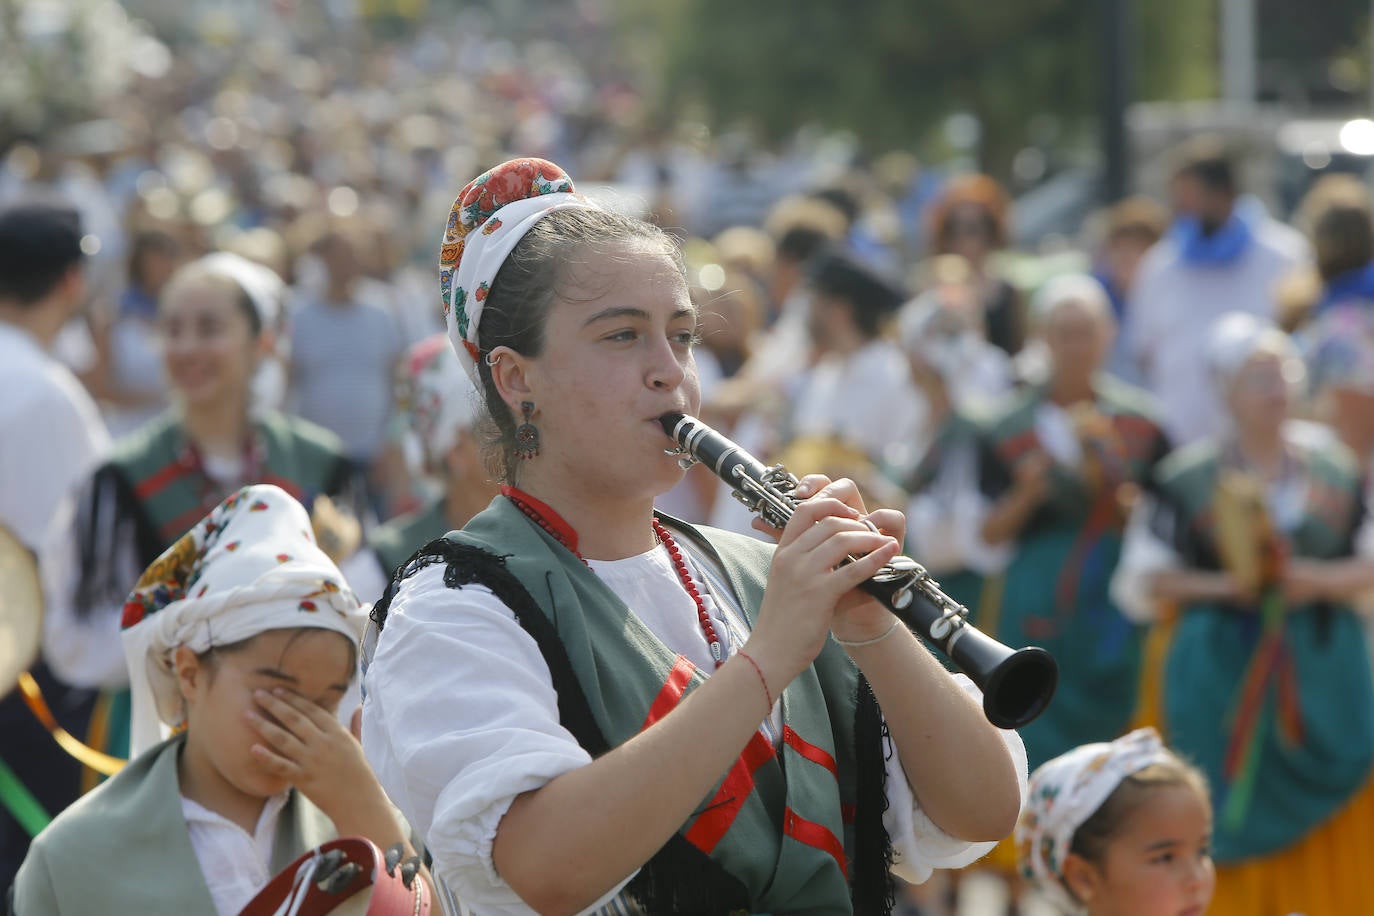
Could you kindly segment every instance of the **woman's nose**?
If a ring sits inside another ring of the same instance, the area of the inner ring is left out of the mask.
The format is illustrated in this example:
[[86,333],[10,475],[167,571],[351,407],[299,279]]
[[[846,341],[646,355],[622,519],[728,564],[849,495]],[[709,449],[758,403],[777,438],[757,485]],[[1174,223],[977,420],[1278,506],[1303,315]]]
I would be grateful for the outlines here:
[[686,375],[686,370],[683,360],[668,339],[664,339],[654,347],[647,377],[648,384],[655,388],[673,389],[682,383]]

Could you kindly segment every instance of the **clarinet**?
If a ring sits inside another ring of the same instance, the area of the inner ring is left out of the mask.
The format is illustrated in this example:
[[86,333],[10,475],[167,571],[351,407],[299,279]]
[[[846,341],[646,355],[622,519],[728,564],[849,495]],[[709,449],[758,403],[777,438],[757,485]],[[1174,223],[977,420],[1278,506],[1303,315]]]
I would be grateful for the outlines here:
[[[907,556],[897,556],[860,587],[882,601],[903,623],[939,650],[982,689],[986,719],[1000,728],[1018,728],[1031,722],[1046,708],[1057,686],[1058,667],[1051,655],[1039,647],[1012,649],[967,623],[968,610],[948,596],[923,566]],[[667,413],[658,419],[677,448],[664,451],[677,456],[683,468],[700,461],[733,488],[733,496],[773,528],[784,528],[799,501],[790,494],[800,481],[779,464],[768,468],[734,442],[697,419],[680,413]]]

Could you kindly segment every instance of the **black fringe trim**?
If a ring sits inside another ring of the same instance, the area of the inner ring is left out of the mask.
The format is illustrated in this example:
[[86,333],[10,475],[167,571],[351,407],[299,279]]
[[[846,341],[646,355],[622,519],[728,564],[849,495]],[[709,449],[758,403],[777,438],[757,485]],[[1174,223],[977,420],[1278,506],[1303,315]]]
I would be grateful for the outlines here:
[[[495,555],[475,547],[440,538],[428,543],[397,569],[383,597],[372,607],[371,618],[382,631],[391,602],[402,581],[434,563],[446,563],[444,582],[450,589],[476,583],[483,585],[512,610],[523,629],[535,640],[548,667],[559,702],[560,722],[594,758],[611,749],[596,721],[553,623],[506,565],[507,557]],[[720,914],[751,910],[750,894],[742,882],[679,834],[674,834],[629,883],[625,890],[648,914]]]
[[857,691],[855,722],[856,800],[855,829],[855,854],[851,869],[851,891],[854,913],[863,916],[871,914],[890,914],[895,906],[896,890],[892,874],[892,846],[882,817],[888,806],[886,787],[886,760],[890,739],[875,697],[866,679],[860,676]]

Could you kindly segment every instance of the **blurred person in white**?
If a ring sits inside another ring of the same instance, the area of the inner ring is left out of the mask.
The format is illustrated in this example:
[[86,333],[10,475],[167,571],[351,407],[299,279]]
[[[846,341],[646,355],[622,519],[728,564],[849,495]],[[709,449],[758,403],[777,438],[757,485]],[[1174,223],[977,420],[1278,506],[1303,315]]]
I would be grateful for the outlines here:
[[111,433],[116,437],[132,432],[167,407],[167,385],[158,348],[156,325],[158,296],[184,258],[183,246],[175,236],[163,230],[145,230],[136,234],[132,242],[124,287],[108,321],[96,324],[94,333],[97,349],[102,353],[100,380],[95,386]]
[[924,415],[907,457],[893,460],[893,469],[909,494],[906,551],[938,575],[946,592],[966,603],[974,599],[977,591],[959,588],[961,584],[975,585],[978,577],[969,571],[981,521],[977,449],[977,421],[1005,397],[1014,383],[1011,357],[983,337],[978,295],[968,263],[957,255],[943,255],[931,260],[928,289],[903,307],[897,317],[898,337],[909,361],[912,377],[923,398]]
[[[93,400],[69,370],[52,356],[49,349],[60,330],[85,301],[81,223],[76,211],[66,206],[19,205],[0,212],[0,391],[6,393],[0,399],[0,524],[36,555],[42,556],[52,545],[54,520],[70,512],[70,495],[108,450],[109,438]],[[4,763],[49,812],[57,812],[79,795],[79,765],[64,754],[29,713],[17,693],[0,700],[0,743]],[[71,691],[56,681],[41,661],[32,670],[64,727],[80,733],[89,715],[94,696],[88,691]],[[28,846],[29,834],[0,806],[0,887],[7,887]]]
[[893,446],[899,447],[914,439],[923,409],[922,399],[912,383],[907,360],[898,344],[884,336],[885,325],[904,299],[902,290],[883,276],[847,254],[829,252],[816,259],[806,285],[810,292],[809,333],[818,358],[800,386],[789,425],[792,440],[810,437],[833,438],[862,452],[875,465],[885,463]]
[[1163,419],[1174,443],[1182,445],[1212,433],[1225,413],[1205,367],[1204,348],[1211,329],[1219,315],[1240,310],[1264,318],[1273,318],[1277,310],[1276,293],[1280,279],[1309,258],[1308,245],[1296,231],[1269,218],[1253,199],[1242,199],[1237,167],[1222,145],[1206,137],[1187,148],[1170,184],[1176,219],[1163,239],[1149,251],[1142,262],[1128,308],[1127,347],[1146,387],[1161,400]]
[[355,292],[362,273],[354,238],[337,228],[327,231],[316,244],[315,251],[328,277],[321,297],[303,301],[290,313],[290,391],[288,399],[292,412],[335,433],[343,442],[348,458],[360,467],[370,468],[384,445],[390,407],[393,374],[405,347],[393,317],[380,305],[359,300]]
[[[1093,276],[1102,284],[1109,297],[1118,327],[1125,327],[1129,322],[1128,308],[1144,256],[1162,237],[1167,226],[1168,214],[1162,205],[1148,197],[1136,196],[1120,201],[1103,214],[1104,224],[1101,243],[1095,255]],[[1119,333],[1105,371],[1130,384],[1141,384],[1140,372],[1129,354],[1127,336]]]
[[932,255],[957,255],[964,258],[972,268],[985,338],[1014,357],[1021,349],[1026,339],[1026,319],[1024,303],[1020,293],[1002,273],[998,254],[1010,244],[1010,197],[998,182],[986,175],[970,174],[953,177],[932,204],[929,213],[929,236]]
[[366,546],[340,565],[342,571],[353,590],[367,603],[380,598],[394,572],[419,548],[453,530],[460,529],[499,492],[483,462],[478,392],[451,347],[446,333],[440,332],[409,348],[404,365],[404,376],[398,390],[397,408],[418,443],[425,475],[439,484],[438,490],[418,509],[392,518],[369,532]]

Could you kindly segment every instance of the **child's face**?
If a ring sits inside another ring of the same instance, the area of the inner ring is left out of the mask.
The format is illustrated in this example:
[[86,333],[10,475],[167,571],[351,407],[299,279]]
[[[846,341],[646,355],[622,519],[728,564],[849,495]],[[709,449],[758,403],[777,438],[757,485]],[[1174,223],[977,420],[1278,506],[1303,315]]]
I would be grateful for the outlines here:
[[1088,894],[1080,893],[1091,916],[1202,916],[1211,900],[1216,876],[1210,853],[1211,815],[1207,801],[1191,785],[1162,786],[1151,791],[1126,820],[1120,832],[1108,844],[1101,867],[1090,867]]
[[266,715],[252,697],[255,689],[286,688],[335,715],[352,676],[353,653],[345,636],[322,628],[269,630],[254,638],[241,648],[215,657],[208,665],[202,665],[190,686],[182,676],[182,690],[187,702],[188,741],[194,742],[218,778],[243,795],[266,798],[285,790],[288,785],[274,774],[267,773],[249,749],[263,740],[248,722],[249,711]]

